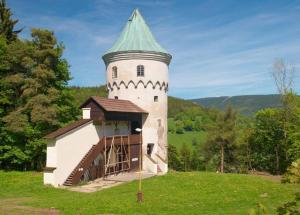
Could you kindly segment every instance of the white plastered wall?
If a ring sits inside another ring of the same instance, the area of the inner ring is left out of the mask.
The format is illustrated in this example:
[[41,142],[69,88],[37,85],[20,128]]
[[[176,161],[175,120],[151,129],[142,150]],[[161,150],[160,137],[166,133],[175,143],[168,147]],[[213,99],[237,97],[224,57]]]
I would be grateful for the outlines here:
[[[56,149],[55,140],[49,140],[47,146],[47,154],[46,163],[46,167],[52,167],[56,168],[57,164],[57,156]],[[44,184],[50,184],[55,185],[55,172],[56,170],[52,171],[54,172],[44,172]]]
[[[120,60],[122,61],[112,62],[107,67],[107,83],[114,89],[109,91],[109,98],[115,98],[116,95],[120,99],[130,100],[131,101],[148,112],[149,114],[147,117],[143,116],[143,153],[146,153],[147,143],[154,143],[154,148],[151,157],[155,157],[156,152],[167,161],[167,97],[166,86],[168,83],[168,66],[163,62],[151,60]],[[137,65],[143,65],[145,69],[144,71],[145,75],[144,77],[137,77]],[[118,71],[118,78],[112,78],[112,67],[117,65]],[[154,96],[158,96],[158,101],[154,103]],[[159,128],[159,119],[162,125]],[[145,170],[149,168],[144,166]],[[168,168],[160,168],[166,170]]]

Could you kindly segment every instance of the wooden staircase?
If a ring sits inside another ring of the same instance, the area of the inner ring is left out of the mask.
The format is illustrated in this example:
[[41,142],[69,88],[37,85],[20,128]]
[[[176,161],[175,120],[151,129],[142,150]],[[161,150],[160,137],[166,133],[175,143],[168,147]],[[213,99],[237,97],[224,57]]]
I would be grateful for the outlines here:
[[121,144],[121,141],[124,140],[128,142],[133,144],[135,143],[139,143],[140,139],[139,135],[129,135],[127,136],[116,136],[112,137],[112,136],[107,137],[109,136],[102,137],[98,143],[92,146],[90,150],[89,150],[67,178],[63,185],[66,186],[70,186],[78,184],[80,182],[81,178],[85,172],[90,166],[100,153],[104,152],[106,144],[106,147],[110,147],[113,141],[115,145]]
[[73,177],[78,169],[81,167],[86,160],[89,155],[93,153],[91,152],[95,149],[96,145],[93,145],[89,151],[88,151],[80,162],[77,166],[72,172],[64,183],[64,186],[71,186],[73,182]]
[[79,163],[74,169],[66,180],[63,185],[66,186],[71,186],[79,183],[81,178],[81,177],[89,166],[103,150],[104,149],[104,145],[102,144],[103,138],[98,142],[100,143],[97,144],[92,146],[91,148],[85,155]]

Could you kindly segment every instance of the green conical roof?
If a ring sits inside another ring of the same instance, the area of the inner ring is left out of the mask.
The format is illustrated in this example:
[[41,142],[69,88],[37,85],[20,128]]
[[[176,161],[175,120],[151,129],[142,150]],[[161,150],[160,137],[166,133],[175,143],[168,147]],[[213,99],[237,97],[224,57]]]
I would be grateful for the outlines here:
[[134,51],[148,51],[164,53],[168,54],[168,52],[164,49],[157,43],[148,26],[144,20],[138,9],[135,9],[132,14],[128,20],[126,25],[121,34],[115,43],[105,54],[114,53],[112,52]]

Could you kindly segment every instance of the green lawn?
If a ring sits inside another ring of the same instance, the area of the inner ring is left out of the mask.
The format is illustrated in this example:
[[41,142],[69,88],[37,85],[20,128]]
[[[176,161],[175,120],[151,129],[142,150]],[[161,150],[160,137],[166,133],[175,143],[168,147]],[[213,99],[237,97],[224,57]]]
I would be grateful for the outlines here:
[[186,143],[186,145],[192,147],[193,138],[194,139],[196,140],[198,144],[203,144],[206,138],[206,132],[200,131],[201,132],[192,131],[190,132],[186,132],[182,134],[170,133],[169,131],[168,136],[168,143],[180,148],[183,143]]
[[[42,174],[31,172],[0,172],[0,214],[3,214],[3,207],[1,212],[1,201],[4,202],[11,198],[19,204],[33,207],[46,208],[56,207],[62,214],[86,214],[90,215],[97,214],[195,214],[246,214],[250,208],[254,207],[258,201],[262,203],[273,213],[277,206],[293,198],[295,192],[300,190],[300,186],[285,184],[281,184],[277,182],[249,175],[222,174],[200,172],[182,173],[170,173],[164,176],[160,176],[149,179],[143,180],[144,202],[140,205],[137,204],[135,194],[138,186],[137,182],[133,182],[93,193],[81,193],[60,189],[56,189],[42,184]],[[18,201],[19,197],[22,201]]]

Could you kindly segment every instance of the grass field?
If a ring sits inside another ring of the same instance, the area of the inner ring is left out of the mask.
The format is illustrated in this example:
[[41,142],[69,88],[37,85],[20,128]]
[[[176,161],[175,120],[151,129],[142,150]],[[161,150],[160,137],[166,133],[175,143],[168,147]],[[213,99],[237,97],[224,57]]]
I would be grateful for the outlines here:
[[133,182],[93,193],[79,193],[61,189],[56,189],[42,184],[42,174],[33,172],[0,172],[0,214],[21,214],[17,211],[22,209],[22,214],[31,214],[39,208],[56,208],[60,214],[86,214],[90,215],[97,214],[193,214],[247,214],[248,210],[260,202],[269,208],[270,212],[274,213],[276,207],[293,198],[295,192],[300,190],[300,186],[285,184],[281,184],[277,182],[249,175],[222,174],[200,172],[182,173],[170,173],[164,176],[160,176],[143,180],[144,202],[140,205],[137,204],[135,195],[137,187],[137,182]]
[[186,145],[192,147],[192,145],[193,139],[197,141],[198,144],[203,144],[206,138],[206,133],[202,131],[200,132],[192,131],[190,132],[186,132],[182,134],[170,133],[169,131],[168,136],[168,143],[180,148],[183,143],[186,143]]

